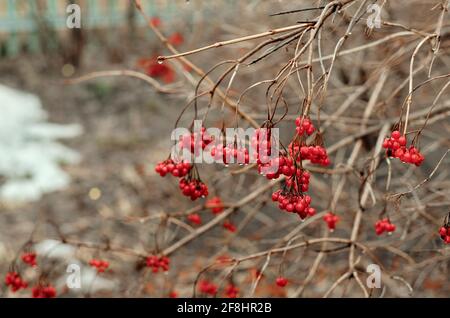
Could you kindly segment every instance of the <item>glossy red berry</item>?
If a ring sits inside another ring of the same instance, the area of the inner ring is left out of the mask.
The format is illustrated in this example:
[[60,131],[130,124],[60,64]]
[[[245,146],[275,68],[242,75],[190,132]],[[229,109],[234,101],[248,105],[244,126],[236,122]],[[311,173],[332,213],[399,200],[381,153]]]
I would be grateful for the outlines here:
[[234,285],[230,283],[226,288],[225,291],[226,297],[231,298],[237,298],[239,293],[239,289]]
[[32,252],[28,252],[23,254],[22,254],[21,258],[23,262],[33,267],[37,266],[37,259],[36,261],[37,256],[36,253]]
[[288,283],[288,281],[285,277],[279,276],[281,277],[276,278],[276,282],[277,286],[281,287],[285,287]]
[[222,144],[212,146],[211,151],[211,155],[217,163],[222,163],[228,165],[232,163],[236,163],[241,165],[248,164],[250,160],[248,149],[244,147],[240,147],[233,145],[229,145],[225,146]]
[[201,197],[206,197],[208,194],[208,187],[204,183],[199,180],[195,179],[190,180],[186,178],[182,178],[181,180],[180,178],[179,186],[182,191],[182,194],[186,196],[191,198],[193,201]]
[[199,132],[197,131],[192,133],[188,133],[180,137],[179,143],[180,149],[186,149],[190,150],[190,152],[196,156],[200,155],[200,150],[202,150],[213,141],[212,137],[206,132],[206,128],[202,127]]
[[98,273],[102,273],[106,271],[109,267],[109,262],[105,260],[97,259],[92,259],[91,261],[90,259],[89,265],[97,270]]
[[20,290],[21,289],[25,289],[29,286],[28,285],[22,278],[19,273],[15,272],[8,272],[5,277],[5,284],[10,287],[10,288],[12,292],[16,292]]
[[208,295],[214,296],[217,292],[217,285],[207,280],[203,280],[199,282],[199,291],[205,294],[210,294]]
[[315,130],[315,128],[309,118],[302,117],[298,117],[295,121],[296,129],[297,134],[301,136],[302,134],[311,135]]
[[390,234],[396,230],[396,226],[390,222],[391,221],[387,218],[383,218],[385,219],[379,220],[375,223],[375,231],[377,235],[380,235],[386,232],[389,234]]
[[407,142],[407,137],[403,135],[398,131],[396,130],[392,132],[390,137],[385,139],[383,143],[383,147],[387,149],[388,156],[391,156],[400,160],[405,163],[413,164],[417,166],[421,165],[425,158],[419,151],[417,148],[411,145],[408,149],[406,146]]
[[192,223],[196,225],[200,225],[202,224],[202,220],[200,215],[196,213],[191,213],[193,214],[188,215],[187,219]]
[[334,231],[336,227],[336,225],[339,221],[339,217],[333,213],[332,212],[328,212],[328,213],[324,215],[323,220],[327,223],[328,229],[329,227],[330,232]]
[[439,229],[439,234],[441,238],[445,244],[450,244],[450,227],[448,224],[443,226]]
[[211,209],[212,213],[215,214],[219,214],[224,210],[223,203],[220,197],[216,196],[207,201],[205,205],[206,208]]
[[158,273],[160,269],[165,272],[169,270],[169,267],[170,261],[168,257],[164,256],[159,257],[155,255],[151,255],[146,258],[146,266],[150,268],[151,268],[153,273]]
[[155,170],[159,175],[163,177],[168,174],[171,174],[176,177],[180,177],[180,178],[185,176],[189,173],[192,168],[191,164],[187,162],[183,162],[175,163],[172,159],[168,159],[162,162],[161,162],[156,165]]
[[35,298],[52,298],[56,297],[56,290],[51,284],[44,286],[39,285],[32,288],[32,297]]

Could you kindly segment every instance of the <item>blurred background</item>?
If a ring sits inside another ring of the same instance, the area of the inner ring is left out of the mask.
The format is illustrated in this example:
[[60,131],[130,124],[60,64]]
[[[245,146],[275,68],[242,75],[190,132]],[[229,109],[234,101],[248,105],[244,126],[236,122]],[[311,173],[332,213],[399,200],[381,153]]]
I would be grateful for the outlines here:
[[[235,252],[239,255],[248,255],[272,244],[298,223],[266,204],[269,195],[242,209],[243,214],[235,217],[247,227],[238,241],[220,228],[214,229],[208,239],[189,245],[173,257],[173,270],[166,276],[148,279],[152,274],[142,273],[135,256],[112,253],[106,248],[90,248],[81,242],[91,242],[102,246],[121,245],[146,254],[187,234],[192,228],[183,225],[168,229],[159,214],[188,211],[195,205],[179,194],[175,180],[162,180],[153,170],[154,165],[168,156],[172,128],[182,108],[194,95],[195,82],[199,79],[190,69],[171,62],[156,67],[156,56],[170,53],[149,27],[130,0],[84,0],[72,1],[50,0],[0,0],[0,274],[7,272],[23,247],[54,257],[43,261],[44,272],[65,296],[167,296],[174,288],[181,296],[190,296],[197,273],[215,257]],[[143,9],[152,22],[180,52],[219,41],[264,31],[314,18],[314,12],[274,17],[268,15],[279,11],[318,5],[318,1],[226,1],[142,0]],[[323,112],[328,114],[364,81],[378,64],[408,42],[399,40],[397,48],[382,47],[370,53],[342,58],[330,83],[332,93]],[[412,269],[406,276],[416,283],[414,296],[448,297],[448,258],[420,276],[421,267]],[[266,78],[273,78],[280,65],[293,55],[294,46],[282,49],[267,62],[241,69],[235,87],[229,94],[236,98],[250,84]],[[439,12],[428,9],[439,1],[417,1],[407,10],[403,10],[405,2],[388,5],[386,17],[419,28],[435,23]],[[205,166],[212,194],[232,203],[243,197],[256,181],[237,175],[223,181],[224,173]],[[111,271],[98,278],[86,265],[83,279],[86,287],[79,291],[66,289],[64,273],[68,263],[86,264],[91,257],[108,258],[113,265]],[[327,256],[327,266],[319,267],[310,289],[295,295],[321,296],[342,272],[340,265],[348,260],[332,254]],[[254,46],[255,42],[242,42],[232,47],[195,55],[189,58],[204,71],[221,61],[240,56]],[[136,78],[113,76],[90,78],[72,83],[67,81],[93,72],[131,70],[152,76],[166,92],[162,92]],[[360,122],[351,115],[362,114],[369,96],[364,94],[355,104],[358,111],[344,113],[351,119],[327,137],[327,143],[332,144],[350,132],[358,131]],[[327,208],[331,191],[340,179],[323,174],[313,182],[319,197],[316,201],[318,210]],[[317,254],[307,251],[297,256],[285,270],[302,283]],[[265,117],[264,92],[250,94],[243,108],[261,122]],[[431,160],[417,173],[419,181],[434,167],[449,139],[428,145]],[[391,87],[407,78],[409,58],[400,58],[390,65],[396,70],[390,74]],[[331,54],[343,26],[339,24],[323,34],[324,54]],[[81,28],[67,29],[68,4],[78,4],[81,9]],[[287,291],[273,286],[271,281],[262,281],[256,296],[287,296]],[[253,269],[262,266],[263,260],[236,274],[236,281],[249,285],[254,278]],[[398,116],[398,108],[379,107],[370,124],[379,124],[385,115]],[[444,58],[436,62],[436,69],[449,70],[448,48],[448,32],[441,45]],[[424,136],[424,140],[444,139],[441,131],[449,131],[448,119]],[[409,296],[409,290],[401,283],[388,291],[387,296]],[[423,248],[435,249],[440,244],[433,227]],[[354,285],[337,289],[336,296],[358,296]],[[347,236],[354,215],[342,216],[342,234]],[[352,208],[356,191],[344,196],[341,209]],[[222,113],[218,110],[210,116],[212,126],[221,126]],[[400,268],[399,258],[383,255],[393,270]],[[362,27],[354,38],[358,45],[367,41]],[[336,164],[344,162],[349,154],[348,150],[337,153]],[[444,214],[444,207],[432,209],[438,223]],[[368,150],[373,146],[377,136],[369,135],[365,141]],[[417,103],[426,108],[433,96],[427,91],[422,97],[428,102]],[[322,235],[323,230],[309,229],[308,235]],[[298,103],[297,94],[292,90],[289,102]],[[227,113],[224,120],[233,123],[233,113]],[[276,276],[279,269],[274,266],[267,275]],[[404,168],[399,168],[407,179],[412,173]],[[371,215],[366,230],[378,217]],[[180,123],[188,125],[191,112]],[[446,186],[446,172],[439,180]],[[351,175],[355,183],[358,188],[359,177]],[[3,296],[12,296],[2,286]],[[404,95],[393,100],[399,105]],[[449,162],[446,158],[444,165],[447,172]],[[359,167],[367,164],[362,158]],[[36,273],[25,272],[30,278]],[[432,246],[425,245],[433,238]],[[292,117],[297,107],[292,107]]]

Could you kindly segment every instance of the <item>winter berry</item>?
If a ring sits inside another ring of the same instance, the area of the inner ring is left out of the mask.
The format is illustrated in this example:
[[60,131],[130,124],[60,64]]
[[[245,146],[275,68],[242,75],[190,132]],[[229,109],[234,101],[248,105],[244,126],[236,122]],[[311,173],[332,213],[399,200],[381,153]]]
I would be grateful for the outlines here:
[[217,285],[213,284],[215,283],[210,282],[207,280],[203,280],[199,282],[199,291],[205,294],[208,294],[214,296],[217,292]]
[[177,292],[173,290],[173,292],[172,290],[169,294],[169,298],[178,298],[179,294],[178,296],[178,292]]
[[336,227],[336,225],[339,221],[339,217],[333,213],[332,212],[328,212],[328,213],[324,215],[323,220],[327,223],[328,229],[329,227],[330,232],[334,231]]
[[231,298],[237,298],[239,293],[239,289],[234,285],[230,283],[226,288],[225,291],[226,297]]
[[152,268],[152,272],[154,273],[158,273],[160,268],[164,272],[169,270],[169,265],[170,261],[168,257],[164,256],[159,257],[155,255],[151,255],[151,256],[146,257],[146,266],[150,268]]
[[276,285],[280,287],[284,287],[288,284],[288,280],[284,277],[280,277],[282,276],[276,278]]
[[[276,173],[276,168],[272,171],[264,172],[260,171],[260,165],[264,165],[269,164],[272,159],[271,157],[272,151],[272,132],[270,128],[258,128],[255,132],[251,138],[250,143],[250,149],[252,150],[250,154],[252,160],[256,161],[258,165],[259,173],[263,174],[272,173]],[[279,178],[277,176],[273,178]]]
[[239,147],[234,145],[230,145],[224,146],[223,144],[219,144],[212,147],[210,152],[212,156],[216,162],[225,164],[226,166],[232,163],[237,163],[241,165],[248,164],[250,160],[248,149],[244,147]]
[[279,209],[289,212],[296,213],[300,216],[301,219],[305,219],[306,217],[314,215],[316,213],[315,209],[310,207],[311,199],[309,195],[304,194],[300,193],[293,187],[287,189],[275,191],[272,195],[272,200],[277,201]]
[[418,149],[412,145],[408,149],[406,146],[407,142],[407,138],[403,135],[397,130],[392,132],[390,137],[385,139],[383,143],[383,147],[386,148],[387,155],[398,159],[405,163],[413,164],[417,166],[420,166],[424,160],[424,156],[420,153]]
[[196,156],[200,155],[200,150],[205,149],[213,140],[211,136],[207,132],[205,127],[201,127],[200,131],[196,131],[192,133],[188,133],[181,136],[179,140],[179,145],[181,149],[185,149],[190,150],[190,152]]
[[97,259],[92,259],[91,261],[90,259],[89,265],[97,270],[98,273],[102,273],[106,271],[109,267],[109,262],[105,260]]
[[375,231],[377,235],[380,235],[386,232],[389,234],[390,234],[396,230],[396,226],[390,222],[391,221],[387,218],[383,218],[385,219],[379,220],[375,223]]
[[230,232],[235,233],[237,229],[235,225],[230,221],[226,220],[223,225],[224,228]]
[[224,210],[223,203],[220,197],[216,196],[207,201],[205,205],[205,207],[211,209],[212,213],[215,214],[219,214]]
[[192,223],[196,225],[200,225],[202,224],[202,220],[200,215],[196,213],[191,213],[193,214],[188,215],[187,219]]
[[8,272],[5,277],[5,284],[10,287],[10,288],[12,292],[16,292],[21,289],[25,289],[29,286],[28,285],[22,278],[19,273],[15,272]]
[[156,165],[155,170],[161,177],[163,177],[168,174],[172,174],[173,176],[178,177],[180,178],[185,176],[189,173],[192,168],[191,164],[187,162],[183,162],[175,163],[172,159],[168,159],[162,162],[161,162]]
[[36,253],[32,252],[28,252],[23,254],[22,254],[21,258],[23,262],[33,267],[37,266],[37,262],[36,257],[37,257]]
[[299,162],[303,160],[308,160],[314,164],[318,164],[324,166],[328,166],[330,163],[327,152],[325,148],[319,145],[301,145],[296,142],[292,142],[288,147],[290,155],[294,158]]
[[443,226],[439,229],[439,234],[441,238],[444,242],[446,244],[450,244],[450,225],[448,224],[447,224]]
[[180,178],[179,186],[182,191],[182,194],[186,196],[191,198],[193,201],[201,197],[206,197],[208,194],[208,187],[204,183],[197,179],[193,179],[183,178],[181,180]]
[[32,288],[32,297],[35,298],[52,298],[56,297],[56,290],[53,286],[49,284],[50,285],[44,286],[39,285]]
[[315,131],[315,128],[309,118],[302,117],[298,117],[295,121],[296,129],[297,134],[301,136],[301,135],[305,134],[310,135]]

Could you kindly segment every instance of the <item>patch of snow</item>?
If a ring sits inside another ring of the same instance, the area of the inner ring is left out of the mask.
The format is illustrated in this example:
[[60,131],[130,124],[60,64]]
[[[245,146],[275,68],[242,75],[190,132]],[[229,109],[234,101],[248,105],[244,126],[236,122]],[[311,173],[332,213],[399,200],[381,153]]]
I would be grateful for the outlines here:
[[42,104],[37,96],[0,85],[0,175],[6,179],[0,187],[0,200],[6,201],[19,202],[39,200],[44,193],[64,189],[70,182],[70,178],[67,173],[62,170],[60,164],[76,164],[81,160],[78,153],[58,143],[56,139],[76,137],[82,133],[82,128],[78,125],[59,125],[46,122],[47,114],[42,108]]
[[[78,265],[80,270],[79,272],[80,288],[70,288],[71,292],[78,294],[78,293],[95,292],[102,290],[106,291],[115,289],[117,285],[117,281],[102,277],[98,274],[96,269],[94,269],[88,265],[83,264],[76,257],[77,248],[73,246],[59,241],[50,239],[47,239],[34,245],[33,249],[35,250],[37,254],[47,258],[50,258],[64,260],[67,265]],[[61,288],[68,287],[67,282],[68,276],[74,273],[65,273],[57,280],[56,287]]]
[[42,255],[46,257],[52,258],[56,258],[67,259],[74,257],[76,251],[75,247],[68,244],[65,244],[60,241],[48,239],[35,244],[34,249],[38,255]]

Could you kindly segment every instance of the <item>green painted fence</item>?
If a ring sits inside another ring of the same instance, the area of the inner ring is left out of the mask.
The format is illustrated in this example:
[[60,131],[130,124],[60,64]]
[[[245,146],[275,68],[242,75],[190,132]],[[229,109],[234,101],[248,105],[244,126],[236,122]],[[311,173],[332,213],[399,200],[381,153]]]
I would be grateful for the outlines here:
[[[66,23],[67,16],[66,7],[70,1],[62,0],[0,0],[0,43],[4,50],[3,54],[13,56],[19,53],[21,46],[25,44],[30,51],[39,51],[38,28],[37,17],[45,22],[47,25],[55,30],[63,32],[67,30]],[[102,28],[122,26],[126,25],[127,21],[128,8],[130,4],[130,0],[79,0],[75,2],[80,5],[82,17],[81,20],[82,28]],[[158,16],[165,20],[173,18],[182,5],[186,5],[186,1],[143,0],[142,2],[148,16]],[[145,22],[140,15],[136,15],[136,23],[141,25]]]

